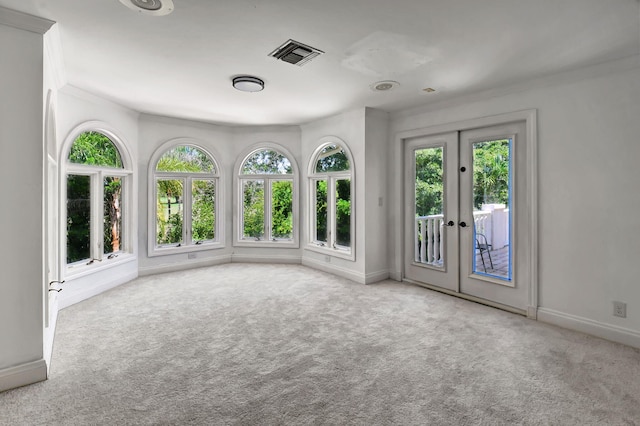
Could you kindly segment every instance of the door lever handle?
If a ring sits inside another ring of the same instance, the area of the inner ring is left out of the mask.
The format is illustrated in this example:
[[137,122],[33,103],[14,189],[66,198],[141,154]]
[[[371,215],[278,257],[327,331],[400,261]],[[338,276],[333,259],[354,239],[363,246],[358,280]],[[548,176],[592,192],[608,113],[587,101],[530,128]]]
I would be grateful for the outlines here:
[[463,228],[467,226],[467,224],[463,221],[464,222],[460,222],[459,225],[459,226]]

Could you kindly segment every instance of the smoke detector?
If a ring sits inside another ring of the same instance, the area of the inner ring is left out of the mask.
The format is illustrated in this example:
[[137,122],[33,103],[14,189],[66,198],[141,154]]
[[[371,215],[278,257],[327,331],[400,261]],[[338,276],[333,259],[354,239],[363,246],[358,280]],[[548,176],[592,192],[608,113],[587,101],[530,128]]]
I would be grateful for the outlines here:
[[155,16],[161,16],[166,15],[172,12],[174,8],[173,1],[171,0],[118,0],[125,6],[133,10],[146,15]]
[[307,63],[324,52],[320,50],[296,41],[290,39],[284,43],[273,51],[267,55],[294,65],[301,66]]
[[386,81],[379,81],[374,83],[370,85],[371,90],[376,91],[381,91],[381,92],[393,90],[401,85],[396,81],[388,80],[384,80]]

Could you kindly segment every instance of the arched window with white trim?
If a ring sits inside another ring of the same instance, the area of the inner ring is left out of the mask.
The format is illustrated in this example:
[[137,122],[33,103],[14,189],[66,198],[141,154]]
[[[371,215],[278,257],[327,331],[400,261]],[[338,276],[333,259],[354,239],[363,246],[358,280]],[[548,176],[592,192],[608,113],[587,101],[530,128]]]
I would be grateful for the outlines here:
[[238,215],[235,243],[241,245],[263,245],[267,244],[290,245],[297,245],[297,192],[295,183],[296,167],[291,155],[283,148],[273,144],[264,144],[257,148],[252,149],[248,154],[244,156],[237,169]]
[[310,214],[309,239],[310,248],[354,260],[354,205],[352,196],[354,192],[353,171],[353,162],[344,142],[337,138],[325,138],[323,142],[316,150],[309,164],[309,196],[310,203],[309,210]]
[[202,147],[186,140],[169,142],[169,146],[165,145],[159,149],[152,159],[149,212],[153,216],[150,220],[150,255],[168,254],[184,251],[194,251],[222,247],[220,233],[219,206],[219,168],[213,156]]
[[127,153],[124,144],[113,133],[98,128],[96,123],[88,123],[75,132],[65,158],[65,183],[63,188],[66,199],[66,210],[65,214],[66,230],[65,247],[67,267],[70,273],[90,266],[114,262],[118,256],[132,252],[132,235],[128,235],[132,219],[130,211],[132,180],[132,162]]

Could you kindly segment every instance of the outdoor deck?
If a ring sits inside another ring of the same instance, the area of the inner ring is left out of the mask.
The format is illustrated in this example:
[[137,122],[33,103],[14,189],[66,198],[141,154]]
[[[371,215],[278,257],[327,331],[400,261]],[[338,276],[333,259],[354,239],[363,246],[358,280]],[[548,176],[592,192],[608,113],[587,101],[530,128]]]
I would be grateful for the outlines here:
[[481,259],[479,251],[476,252],[476,271],[481,272],[486,272],[487,274],[496,275],[503,277],[508,277],[509,271],[509,247],[507,246],[494,250],[490,251],[491,258],[493,265],[492,269],[487,252],[483,253],[486,270],[483,267],[482,259]]

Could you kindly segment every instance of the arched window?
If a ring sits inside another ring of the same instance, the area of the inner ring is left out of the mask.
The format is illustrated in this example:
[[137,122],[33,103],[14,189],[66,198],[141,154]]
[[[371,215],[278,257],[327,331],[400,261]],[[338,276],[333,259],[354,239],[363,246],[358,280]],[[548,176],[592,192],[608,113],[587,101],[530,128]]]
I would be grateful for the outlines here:
[[310,162],[309,169],[310,215],[311,216],[309,242],[313,248],[329,252],[342,257],[353,258],[354,224],[352,220],[354,210],[352,201],[353,187],[353,170],[351,158],[343,142],[336,138],[325,138],[324,142],[315,152]]
[[256,244],[260,245],[272,243],[285,244],[297,244],[296,211],[295,166],[282,148],[270,145],[254,149],[247,155],[243,159],[238,170],[239,214],[238,219],[239,224],[235,240],[236,244]]
[[69,268],[76,268],[114,259],[123,253],[131,252],[131,236],[125,235],[130,223],[128,191],[130,191],[132,170],[128,167],[131,163],[129,159],[125,162],[119,148],[114,141],[116,136],[101,131],[89,130],[79,133],[73,140],[66,158],[66,262]]
[[150,187],[153,194],[149,208],[153,215],[150,225],[150,255],[155,255],[183,251],[191,251],[221,247],[218,229],[220,229],[217,207],[219,170],[213,157],[201,147],[184,141],[179,143],[169,142],[170,148],[162,147],[152,160],[152,174]]

